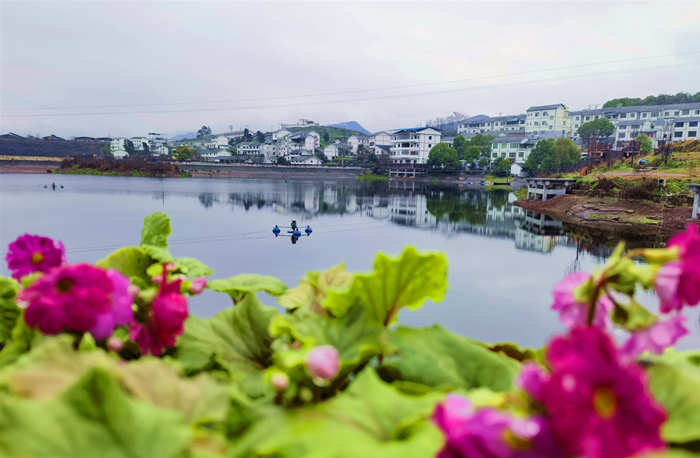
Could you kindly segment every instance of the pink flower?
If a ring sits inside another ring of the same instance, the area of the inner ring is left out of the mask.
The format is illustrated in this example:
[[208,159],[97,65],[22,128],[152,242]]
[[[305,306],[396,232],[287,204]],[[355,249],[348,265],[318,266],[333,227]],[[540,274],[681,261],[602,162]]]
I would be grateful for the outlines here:
[[336,377],[340,369],[339,358],[339,353],[335,347],[328,345],[314,347],[308,352],[305,364],[307,371],[311,377],[327,380],[331,380]]
[[659,269],[654,286],[656,292],[660,300],[660,309],[663,314],[675,310],[680,310],[684,304],[692,306],[697,305],[700,300],[700,237],[697,226],[689,223],[685,232],[674,235],[667,244],[668,248],[677,247],[679,255],[679,261],[666,264]]
[[548,358],[552,374],[542,388],[542,402],[549,412],[554,435],[570,454],[590,458],[608,458],[627,457],[640,453],[662,448],[664,444],[660,436],[660,429],[667,416],[648,392],[645,374],[637,364],[620,354],[604,331],[596,327],[572,329],[567,336],[555,338],[549,345]]
[[[573,328],[587,325],[587,319],[589,304],[576,299],[574,292],[576,288],[590,280],[590,275],[583,272],[576,272],[570,274],[554,286],[552,294],[554,301],[551,308],[559,313],[559,320],[568,328]],[[602,296],[598,301],[593,322],[594,327],[595,326],[607,329],[612,329],[612,323],[609,316],[613,308],[613,304],[607,296]]]
[[133,298],[129,288],[130,284],[129,279],[114,269],[110,269],[106,272],[113,285],[113,291],[111,295],[112,301],[111,309],[106,313],[99,316],[95,324],[90,330],[90,332],[96,340],[104,339],[112,335],[116,326],[126,326],[133,321],[133,309],[132,311]]
[[271,380],[273,387],[278,391],[284,391],[288,388],[290,381],[289,377],[283,373],[276,373],[272,376]]
[[207,283],[207,279],[204,277],[198,277],[194,279],[193,279],[191,284],[191,288],[190,289],[192,293],[196,295],[201,294],[206,287]]
[[12,271],[12,277],[19,280],[21,277],[34,272],[48,272],[53,268],[65,263],[65,249],[61,242],[55,242],[51,239],[46,237],[35,235],[26,234],[19,237],[13,242],[9,244],[6,259],[9,270]]
[[483,408],[476,412],[469,399],[455,394],[447,394],[444,403],[438,405],[433,415],[433,420],[445,435],[446,441],[445,446],[438,455],[439,458],[519,458],[549,457],[554,458],[564,456],[551,435],[548,425],[542,418],[518,419],[492,408]]
[[686,316],[678,315],[662,321],[658,321],[648,328],[632,334],[623,347],[622,352],[632,358],[635,358],[647,350],[653,353],[662,354],[665,348],[675,344],[679,339],[689,333],[688,329],[684,325],[687,320]]
[[523,364],[519,375],[516,381],[516,386],[529,394],[535,400],[540,401],[541,399],[542,388],[548,377],[548,374],[536,363],[529,361]]
[[160,284],[159,290],[152,302],[148,321],[144,324],[134,322],[130,328],[130,339],[138,344],[143,354],[159,355],[167,348],[174,346],[178,338],[184,331],[184,323],[188,315],[187,299],[180,293],[181,279],[176,279],[171,282],[167,282],[165,269],[164,267],[163,280]]

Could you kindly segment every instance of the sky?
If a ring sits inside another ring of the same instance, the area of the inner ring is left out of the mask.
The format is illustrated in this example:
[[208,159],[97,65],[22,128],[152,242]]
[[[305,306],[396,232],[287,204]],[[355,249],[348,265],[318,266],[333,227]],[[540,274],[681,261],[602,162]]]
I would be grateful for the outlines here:
[[59,1],[1,0],[0,11],[0,132],[37,135],[133,137],[156,131],[172,136],[210,126],[215,133],[246,127],[264,131],[304,118],[327,124],[355,120],[371,131],[422,126],[426,120],[456,111],[470,115],[518,114],[535,105],[563,103],[573,110],[603,103],[612,98],[700,91],[700,2],[566,2],[499,1],[477,2],[349,2]]

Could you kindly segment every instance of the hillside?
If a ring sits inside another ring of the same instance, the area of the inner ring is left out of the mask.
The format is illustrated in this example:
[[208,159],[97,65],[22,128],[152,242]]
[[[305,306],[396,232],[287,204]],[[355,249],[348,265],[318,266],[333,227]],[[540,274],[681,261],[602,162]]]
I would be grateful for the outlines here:
[[351,130],[357,132],[362,133],[366,135],[371,135],[371,133],[355,121],[348,121],[350,122],[345,122],[329,125],[326,127],[333,127]]
[[305,131],[313,131],[317,132],[321,135],[322,139],[322,145],[326,145],[323,139],[324,133],[328,133],[330,140],[338,138],[339,139],[344,139],[352,135],[356,135],[360,132],[357,131],[341,128],[329,126],[315,126],[306,128],[302,127],[292,128],[287,129],[292,132]]
[[171,138],[171,140],[181,140],[192,139],[196,138],[196,133],[192,132],[189,132],[189,133],[178,135]]

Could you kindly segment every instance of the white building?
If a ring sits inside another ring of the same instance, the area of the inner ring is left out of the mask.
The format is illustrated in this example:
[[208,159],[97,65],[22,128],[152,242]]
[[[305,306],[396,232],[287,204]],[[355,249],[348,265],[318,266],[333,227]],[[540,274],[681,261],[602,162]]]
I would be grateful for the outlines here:
[[463,135],[484,134],[494,132],[524,132],[526,125],[526,114],[520,114],[516,115],[510,115],[494,117],[490,117],[485,115],[479,115],[468,118],[460,123],[457,129],[458,133]]
[[254,142],[242,142],[237,145],[237,154],[242,155],[255,155],[260,154],[260,150],[261,144]]
[[231,154],[229,151],[220,149],[205,149],[198,152],[201,158],[208,161],[212,161],[217,162],[224,158],[230,158]]
[[150,143],[147,137],[134,137],[130,139],[135,149],[136,150],[140,151],[145,149],[146,147],[150,149]]
[[391,146],[390,144],[392,162],[396,164],[426,164],[430,149],[440,142],[441,134],[438,130],[428,127],[421,127],[419,128],[405,129],[394,132],[391,136]]
[[210,142],[203,144],[208,149],[228,149],[229,145],[228,141],[230,140],[224,135],[219,135],[219,136],[212,138]]
[[528,155],[539,139],[536,139],[522,136],[514,137],[504,136],[493,139],[491,143],[491,162],[505,158],[509,159],[513,162],[523,164],[527,158]]
[[328,145],[323,149],[324,154],[328,160],[332,160],[337,157],[338,157],[340,152],[339,148],[339,144],[335,143],[333,144]]
[[385,131],[381,131],[371,134],[368,139],[368,146],[371,152],[375,154],[383,154],[385,150],[380,147],[382,146],[391,146],[391,134]]
[[301,155],[290,159],[290,163],[294,165],[321,165],[322,161],[318,158],[312,155]]
[[572,137],[573,133],[571,127],[571,118],[569,117],[568,108],[562,103],[558,104],[539,106],[534,106],[527,109],[527,115],[525,129],[526,133],[541,134],[552,132]]
[[277,143],[267,142],[260,145],[259,150],[259,154],[261,154],[268,158],[278,157]]
[[355,135],[350,135],[346,140],[346,141],[350,148],[351,153],[356,154],[357,154],[359,146],[362,142],[359,136]]
[[116,159],[122,159],[128,155],[126,151],[125,144],[125,138],[115,138],[110,141],[110,148],[113,155]]

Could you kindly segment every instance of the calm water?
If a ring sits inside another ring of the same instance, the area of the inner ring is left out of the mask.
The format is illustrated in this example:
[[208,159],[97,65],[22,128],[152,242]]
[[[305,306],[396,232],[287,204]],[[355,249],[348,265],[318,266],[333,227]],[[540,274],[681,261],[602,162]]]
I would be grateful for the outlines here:
[[[122,245],[138,244],[143,217],[154,211],[166,211],[172,219],[171,251],[174,255],[197,257],[215,269],[214,278],[250,273],[274,275],[293,287],[306,270],[321,270],[345,261],[350,271],[370,270],[376,251],[398,254],[408,243],[424,250],[446,251],[450,260],[450,291],[441,305],[428,304],[418,312],[402,312],[400,323],[412,325],[439,323],[461,334],[492,342],[510,340],[522,345],[539,346],[553,333],[562,330],[553,312],[549,311],[551,285],[573,270],[589,270],[609,253],[609,248],[583,234],[575,235],[560,223],[529,214],[512,204],[514,197],[505,192],[487,192],[391,183],[284,182],[280,180],[174,179],[0,174],[0,251],[22,232],[38,233],[64,241],[69,261],[96,261]],[[226,296],[209,292],[191,301],[191,312],[208,317],[231,304]],[[315,230],[310,237],[304,236],[294,245],[288,237],[274,237],[270,231],[275,224],[288,226],[293,218],[302,228],[308,224]],[[680,347],[700,347],[697,312],[690,315],[695,333],[682,341]],[[65,189],[43,189],[53,181]],[[0,268],[0,275],[9,275],[4,261]],[[275,300],[263,296],[263,301],[271,305]],[[654,303],[653,297],[646,297],[644,302]]]

